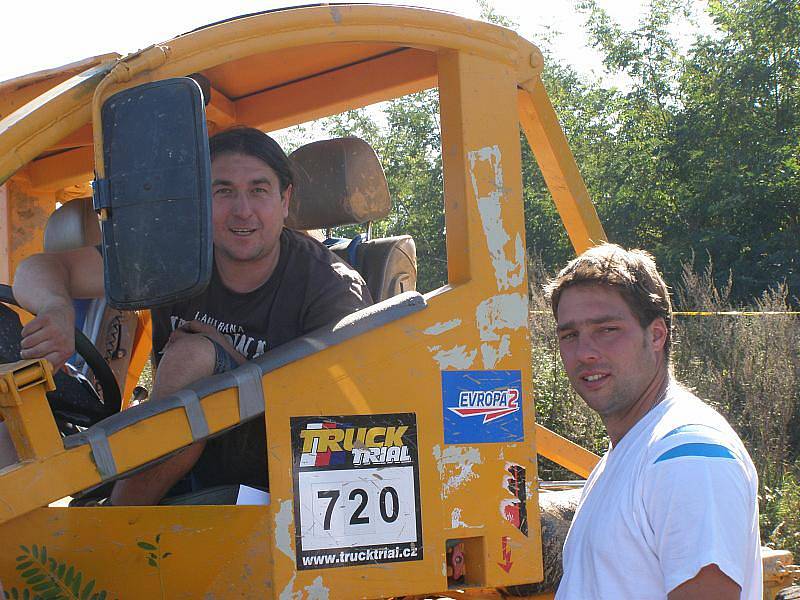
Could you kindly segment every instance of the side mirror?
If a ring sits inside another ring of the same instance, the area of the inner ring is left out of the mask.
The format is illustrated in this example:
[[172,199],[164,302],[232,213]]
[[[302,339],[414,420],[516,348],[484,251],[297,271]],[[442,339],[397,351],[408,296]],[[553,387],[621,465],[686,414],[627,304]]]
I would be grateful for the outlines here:
[[203,98],[199,85],[190,78],[174,78],[146,84],[117,93],[106,100],[102,107],[102,125],[105,178],[94,182],[94,207],[101,215],[106,299],[114,308],[130,310],[168,304],[201,292],[210,280],[212,257],[210,163]]

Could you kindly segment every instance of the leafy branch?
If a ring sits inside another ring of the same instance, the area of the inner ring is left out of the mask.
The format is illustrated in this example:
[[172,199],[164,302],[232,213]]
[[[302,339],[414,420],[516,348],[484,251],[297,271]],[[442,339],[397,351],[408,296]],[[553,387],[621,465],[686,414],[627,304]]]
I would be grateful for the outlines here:
[[82,572],[48,555],[47,549],[44,545],[40,547],[35,544],[29,548],[25,546],[19,546],[24,553],[16,557],[16,569],[20,574],[27,587],[20,592],[17,588],[11,588],[9,592],[4,591],[5,600],[105,600],[108,593],[104,590],[94,591],[95,585],[94,579],[83,585],[84,577]]

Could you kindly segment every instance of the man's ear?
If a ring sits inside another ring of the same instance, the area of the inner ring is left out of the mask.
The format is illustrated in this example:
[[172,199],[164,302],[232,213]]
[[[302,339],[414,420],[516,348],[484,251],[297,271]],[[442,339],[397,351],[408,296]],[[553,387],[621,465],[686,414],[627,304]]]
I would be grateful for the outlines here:
[[666,342],[668,329],[665,320],[661,317],[656,317],[651,323],[648,329],[653,349],[657,351],[663,351]]
[[288,210],[289,204],[293,190],[292,184],[288,184],[286,189],[281,193],[281,200],[283,211],[283,215],[284,221],[288,216]]

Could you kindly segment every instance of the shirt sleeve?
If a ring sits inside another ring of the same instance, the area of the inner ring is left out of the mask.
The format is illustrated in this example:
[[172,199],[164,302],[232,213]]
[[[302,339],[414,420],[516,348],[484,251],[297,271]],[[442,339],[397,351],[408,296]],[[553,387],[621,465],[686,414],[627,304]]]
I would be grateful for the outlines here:
[[322,277],[315,277],[312,281],[312,286],[316,289],[313,297],[307,306],[303,319],[303,332],[307,333],[325,325],[336,322],[348,315],[372,304],[372,299],[367,286],[357,273],[342,263],[334,263],[331,268],[327,268]]
[[666,444],[656,444],[645,471],[642,495],[643,507],[650,530],[652,547],[658,558],[664,578],[665,588],[668,592],[696,576],[703,567],[714,564],[743,589],[750,558],[748,553],[753,535],[753,528],[758,526],[756,498],[757,485],[752,481],[745,464],[732,447],[716,439],[697,436],[677,436]]

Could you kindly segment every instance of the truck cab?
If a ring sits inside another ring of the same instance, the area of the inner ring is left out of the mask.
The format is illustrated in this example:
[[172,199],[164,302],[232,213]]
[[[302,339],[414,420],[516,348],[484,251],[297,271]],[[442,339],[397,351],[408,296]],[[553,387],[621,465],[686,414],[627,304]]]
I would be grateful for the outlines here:
[[[203,101],[191,115],[209,135],[240,123],[268,132],[423,90],[437,89],[440,104],[447,269],[447,285],[421,295],[406,278],[396,279],[374,306],[298,339],[228,373],[205,379],[173,396],[135,405],[67,433],[60,431],[44,393],[54,386],[49,362],[27,360],[0,366],[0,411],[16,456],[0,469],[0,579],[8,597],[152,598],[161,597],[381,598],[394,596],[536,594],[544,577],[537,453],[586,477],[597,457],[537,425],[533,399],[519,129],[528,141],[576,251],[582,251],[605,236],[541,80],[543,57],[535,46],[508,29],[436,11],[394,6],[327,4],[263,12],[209,25],[127,56],[106,55],[0,84],[0,282],[9,283],[19,262],[45,247],[47,222],[59,204],[97,195],[98,183],[112,177],[111,128],[102,117],[111,100],[175,80],[199,82]],[[198,441],[256,418],[265,424],[269,461],[269,502],[251,505],[116,507],[49,506],[55,501],[113,481]],[[146,296],[129,304],[131,349],[113,376],[125,408],[151,350]],[[82,219],[99,219],[106,258],[132,252],[128,247],[110,248],[108,233],[114,222],[114,204],[81,205]],[[337,140],[322,152],[346,178],[357,179],[348,162],[329,158],[351,143]],[[326,210],[319,205],[293,223],[299,230],[328,226],[307,216]],[[362,223],[381,217],[381,207],[352,218]],[[344,184],[337,197],[353,199],[355,187]],[[309,180],[307,197],[327,199]],[[381,184],[373,177],[367,187],[374,194]]]

